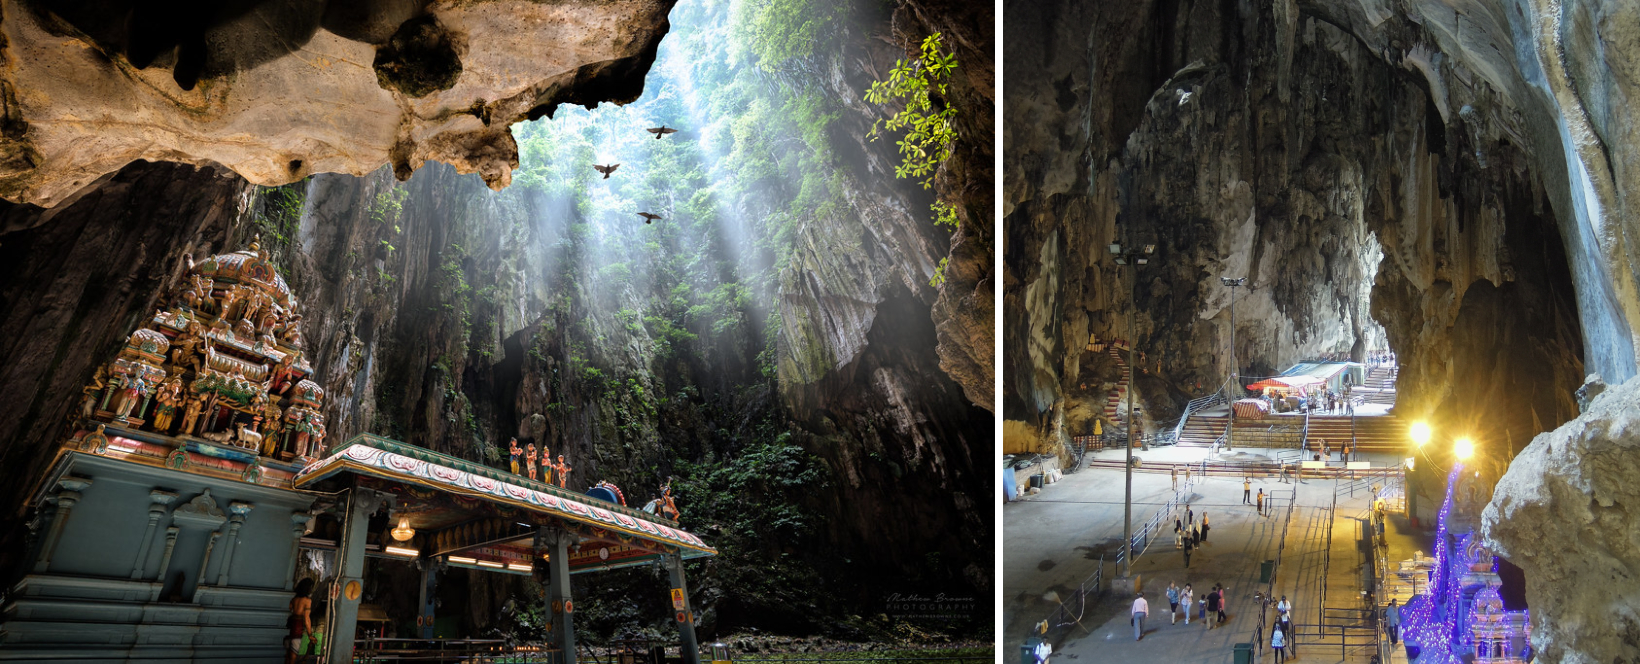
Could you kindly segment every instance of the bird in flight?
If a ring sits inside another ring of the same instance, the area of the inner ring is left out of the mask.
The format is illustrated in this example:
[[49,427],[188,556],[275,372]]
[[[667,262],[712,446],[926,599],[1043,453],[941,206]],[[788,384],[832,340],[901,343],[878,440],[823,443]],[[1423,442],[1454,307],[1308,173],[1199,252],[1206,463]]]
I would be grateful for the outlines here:
[[660,127],[656,128],[648,128],[647,131],[654,134],[656,139],[658,140],[667,134],[676,133],[678,130],[674,128],[668,128],[664,124]]
[[637,214],[645,219],[645,223],[648,224],[655,220],[663,220],[662,216],[646,212],[638,212]]
[[610,176],[620,165],[619,163],[607,166],[603,165],[594,165],[595,170],[603,174],[603,179],[608,179]]

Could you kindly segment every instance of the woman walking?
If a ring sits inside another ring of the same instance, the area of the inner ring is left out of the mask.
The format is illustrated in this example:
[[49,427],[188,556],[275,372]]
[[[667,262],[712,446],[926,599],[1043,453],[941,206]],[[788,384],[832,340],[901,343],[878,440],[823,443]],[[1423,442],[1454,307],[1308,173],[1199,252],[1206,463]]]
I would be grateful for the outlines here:
[[1170,583],[1166,593],[1170,606],[1170,619],[1172,625],[1177,623],[1178,600],[1180,592],[1175,583]]
[[1208,539],[1209,523],[1208,515],[1204,511],[1201,529],[1201,540],[1205,541]]
[[1183,610],[1186,625],[1190,624],[1191,613],[1194,600],[1192,586],[1187,583],[1180,595],[1180,603]]
[[1271,643],[1271,647],[1273,651],[1276,664],[1280,664],[1284,659],[1285,633],[1278,627],[1272,630]]

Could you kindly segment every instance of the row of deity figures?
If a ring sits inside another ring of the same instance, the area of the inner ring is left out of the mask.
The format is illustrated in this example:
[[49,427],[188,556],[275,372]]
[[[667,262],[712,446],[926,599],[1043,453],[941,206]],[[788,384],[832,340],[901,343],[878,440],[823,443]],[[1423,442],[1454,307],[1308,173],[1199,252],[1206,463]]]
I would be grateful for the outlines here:
[[564,487],[567,481],[567,475],[574,470],[566,463],[564,455],[558,455],[556,463],[552,461],[550,452],[544,444],[538,453],[533,442],[521,448],[514,437],[509,443],[510,467],[513,475],[520,475],[520,462],[522,458],[528,478],[537,481],[539,468],[540,480],[553,485],[556,471],[556,486]]

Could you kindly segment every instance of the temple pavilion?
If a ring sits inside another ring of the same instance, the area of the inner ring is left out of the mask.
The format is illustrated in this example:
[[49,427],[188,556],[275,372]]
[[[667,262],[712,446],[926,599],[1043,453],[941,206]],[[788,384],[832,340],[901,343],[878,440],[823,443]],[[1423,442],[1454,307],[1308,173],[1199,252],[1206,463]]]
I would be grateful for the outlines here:
[[254,242],[246,250],[187,262],[183,283],[95,375],[70,421],[55,458],[29,495],[30,547],[0,614],[0,661],[283,662],[288,607],[305,557],[327,560],[313,600],[323,606],[325,662],[353,661],[367,558],[397,559],[421,570],[420,637],[432,639],[437,576],[451,567],[535,577],[547,588],[548,641],[535,653],[548,662],[576,662],[570,575],[637,565],[658,565],[669,572],[671,606],[679,631],[679,653],[686,664],[699,662],[683,560],[716,554],[712,548],[661,514],[627,507],[615,487],[604,482],[585,494],[367,433],[327,447],[323,391],[304,356],[299,303],[264,251]]

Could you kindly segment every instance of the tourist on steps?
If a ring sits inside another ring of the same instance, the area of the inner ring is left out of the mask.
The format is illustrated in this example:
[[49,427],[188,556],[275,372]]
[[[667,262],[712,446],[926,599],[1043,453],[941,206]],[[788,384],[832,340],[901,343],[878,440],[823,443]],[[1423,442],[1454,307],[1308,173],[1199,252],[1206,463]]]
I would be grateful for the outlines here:
[[1166,593],[1170,606],[1170,619],[1172,624],[1177,624],[1178,599],[1179,601],[1180,590],[1175,583],[1170,583]]
[[1140,640],[1142,637],[1144,620],[1148,612],[1148,604],[1142,592],[1139,592],[1132,606],[1132,620],[1135,630],[1135,641]]
[[1385,621],[1386,631],[1390,638],[1392,646],[1397,645],[1399,636],[1401,619],[1400,608],[1397,604],[1394,598],[1385,610]]

